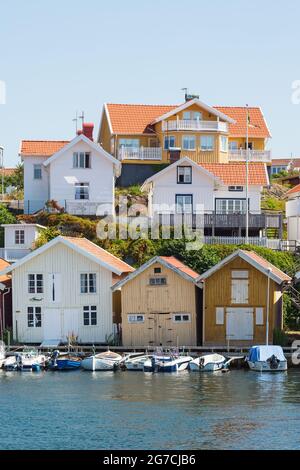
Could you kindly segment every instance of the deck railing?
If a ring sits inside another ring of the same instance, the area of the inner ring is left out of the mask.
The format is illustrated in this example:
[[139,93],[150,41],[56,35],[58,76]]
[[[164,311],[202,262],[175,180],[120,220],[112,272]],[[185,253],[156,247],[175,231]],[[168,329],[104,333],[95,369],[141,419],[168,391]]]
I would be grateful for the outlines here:
[[181,120],[177,119],[179,120],[162,121],[162,132],[171,131],[193,130],[198,131],[211,131],[228,132],[228,125],[226,122],[216,121],[207,121],[194,119],[188,120]]
[[[250,150],[249,148],[249,155],[248,157],[250,162],[262,162],[266,163],[271,162],[271,151],[267,150]],[[247,151],[244,149],[230,150],[229,148],[228,155],[229,161],[246,161],[247,155]]]
[[1,258],[9,262],[13,262],[23,258],[28,255],[31,251],[30,249],[14,249],[0,248],[0,258]]
[[158,160],[158,161],[162,160],[162,148],[160,147],[141,147],[137,148],[120,148],[118,154],[119,161],[120,160]]

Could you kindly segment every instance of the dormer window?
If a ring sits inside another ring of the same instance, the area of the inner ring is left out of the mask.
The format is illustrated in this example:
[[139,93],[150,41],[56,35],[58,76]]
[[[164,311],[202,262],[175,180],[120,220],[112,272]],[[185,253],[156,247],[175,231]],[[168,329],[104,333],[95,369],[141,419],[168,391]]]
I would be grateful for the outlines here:
[[90,168],[90,162],[91,158],[90,157],[90,153],[86,152],[74,152],[73,155],[73,168],[81,168],[83,169]]
[[23,245],[25,242],[25,234],[24,230],[15,230],[15,244],[18,245]]
[[192,182],[192,167],[190,166],[178,166],[177,169],[177,184],[191,184]]

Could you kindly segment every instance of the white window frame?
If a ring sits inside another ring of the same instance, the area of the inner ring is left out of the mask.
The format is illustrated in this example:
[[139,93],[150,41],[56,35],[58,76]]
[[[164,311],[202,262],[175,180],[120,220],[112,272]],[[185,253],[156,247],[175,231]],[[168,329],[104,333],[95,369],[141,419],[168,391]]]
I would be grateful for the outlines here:
[[27,277],[28,287],[28,294],[43,294],[44,292],[44,277],[42,273],[28,273]]
[[[86,327],[96,327],[98,324],[98,310],[96,305],[90,305],[86,306],[86,305],[82,307],[83,321],[83,326]],[[96,314],[95,319],[92,320],[92,313],[94,313]],[[88,323],[84,323],[86,322],[86,318],[85,314],[87,314],[87,319]],[[95,320],[95,323],[92,323],[92,321],[94,322]]]
[[220,150],[223,152],[227,152],[228,150],[228,137],[226,136],[221,135],[220,138]]
[[24,245],[25,243],[25,231],[20,229],[16,229],[18,230],[15,230],[15,245]]
[[[176,213],[181,214],[192,214],[193,212],[193,195],[191,194],[176,194],[175,197],[175,201]],[[190,198],[191,203],[187,203],[185,199]],[[182,202],[180,204],[179,202],[182,198]]]
[[[164,138],[164,150],[170,150],[168,149],[172,148],[176,147],[176,137],[173,135],[165,135]],[[175,145],[170,145],[171,138],[174,144]]]
[[[175,323],[191,323],[191,314],[189,313],[185,313],[179,312],[177,313],[173,313],[172,316],[172,322]],[[176,317],[180,317],[180,319],[176,319]],[[188,317],[188,319],[184,319],[184,317]]]
[[119,148],[120,149],[124,148],[125,149],[139,149],[140,147],[140,139],[134,139],[124,138],[120,138],[118,142]]
[[[149,285],[153,287],[156,286],[166,286],[167,284],[167,277],[165,276],[160,275],[155,277],[150,277],[149,280]],[[166,280],[164,281],[166,282],[162,282],[162,279]]]
[[134,313],[130,313],[128,314],[127,315],[127,320],[129,324],[139,324],[144,323],[145,319],[145,315],[142,313],[132,314]]
[[[74,187],[75,189],[75,199],[76,201],[80,201],[89,200],[90,192],[90,190],[89,183],[75,183]],[[78,196],[85,196],[83,197],[76,197]],[[86,196],[88,197],[85,197]]]
[[36,180],[41,180],[42,178],[42,165],[40,164],[34,164],[33,167],[33,179]]
[[216,198],[215,209],[216,207],[216,212],[219,214],[238,214],[242,213],[243,215],[246,211],[246,200],[245,198],[241,198],[237,199],[231,198],[225,199],[227,198]]
[[[27,309],[27,328],[41,328],[42,326],[42,310],[40,306],[28,306]],[[32,319],[29,320],[29,316],[32,316]],[[31,323],[33,324],[29,324],[29,322]]]
[[[177,169],[177,184],[191,184],[192,182],[192,167],[190,166],[178,166]],[[180,177],[183,176],[183,181],[180,181]]]
[[192,151],[196,150],[196,136],[191,134],[187,135],[183,135],[182,138],[182,148],[183,150]]
[[97,273],[80,273],[80,293],[83,294],[96,294],[97,292]]
[[231,192],[242,192],[244,191],[244,187],[243,186],[235,185],[230,185],[232,186],[228,186],[228,191]]
[[89,152],[74,152],[73,155],[73,168],[76,169],[90,169],[91,167],[91,153]]
[[[213,151],[215,146],[215,141],[214,136],[210,135],[201,135],[200,138],[200,150],[203,151]],[[211,142],[211,144],[207,143],[210,142]]]

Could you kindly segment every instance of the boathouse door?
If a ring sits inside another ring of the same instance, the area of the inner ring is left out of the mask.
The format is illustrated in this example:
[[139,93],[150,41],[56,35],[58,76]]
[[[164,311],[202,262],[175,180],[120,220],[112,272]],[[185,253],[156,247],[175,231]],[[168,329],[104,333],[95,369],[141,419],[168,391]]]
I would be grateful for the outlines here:
[[238,307],[236,308],[228,308],[226,311],[226,339],[230,341],[231,340],[253,340],[253,308],[242,308]]
[[62,335],[61,314],[61,310],[59,309],[47,309],[44,313],[43,324],[44,336],[43,340],[58,340],[62,339]]
[[173,345],[173,343],[172,315],[169,313],[152,313],[148,315],[148,329],[147,327],[148,332],[149,344],[155,346],[169,346]]

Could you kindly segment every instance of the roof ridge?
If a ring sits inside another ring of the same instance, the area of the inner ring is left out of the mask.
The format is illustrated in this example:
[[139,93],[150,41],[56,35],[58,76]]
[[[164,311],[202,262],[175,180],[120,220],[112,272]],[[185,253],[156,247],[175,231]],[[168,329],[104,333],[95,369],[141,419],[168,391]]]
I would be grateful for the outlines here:
[[70,140],[56,139],[47,139],[49,140],[43,139],[22,139],[21,142],[70,142]]
[[126,106],[139,106],[164,107],[177,107],[181,105],[179,104],[156,104],[138,103],[104,103],[107,105]]

